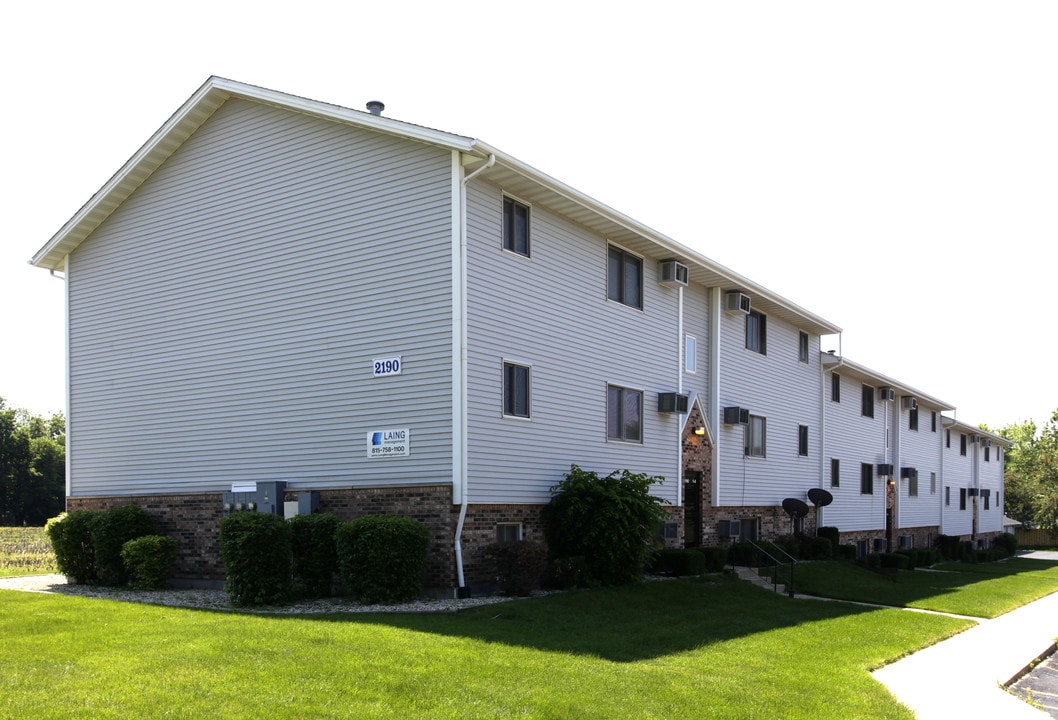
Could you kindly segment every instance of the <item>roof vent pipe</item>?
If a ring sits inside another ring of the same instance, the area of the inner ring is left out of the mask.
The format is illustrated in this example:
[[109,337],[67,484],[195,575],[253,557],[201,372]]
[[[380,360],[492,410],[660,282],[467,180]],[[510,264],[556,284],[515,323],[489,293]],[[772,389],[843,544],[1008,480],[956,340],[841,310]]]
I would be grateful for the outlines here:
[[385,108],[385,105],[381,101],[374,100],[367,102],[366,107],[369,112],[373,115],[377,116],[381,116],[382,112]]

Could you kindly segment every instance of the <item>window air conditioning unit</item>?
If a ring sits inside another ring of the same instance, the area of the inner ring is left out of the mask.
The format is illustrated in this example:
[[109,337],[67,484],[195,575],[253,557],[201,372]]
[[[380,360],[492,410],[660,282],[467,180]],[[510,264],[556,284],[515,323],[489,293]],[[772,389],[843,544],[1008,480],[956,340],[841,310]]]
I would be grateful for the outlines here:
[[978,489],[972,487],[967,489],[967,495],[970,497],[974,497],[978,495],[979,493]]
[[719,537],[724,538],[736,538],[740,537],[741,531],[741,524],[740,520],[719,520],[717,529]]
[[751,305],[750,297],[738,291],[731,291],[724,294],[724,311],[731,313],[738,313],[749,314]]
[[981,436],[974,434],[975,435],[970,435],[969,438],[970,442],[974,444],[979,444],[981,439]]
[[659,261],[659,284],[669,287],[679,287],[688,285],[688,266],[685,265],[673,259]]
[[991,490],[989,489],[981,489],[980,492],[980,496],[983,498],[990,498],[991,494]]
[[735,424],[745,425],[749,425],[749,410],[736,406],[723,407],[723,423],[729,425],[737,425]]
[[912,467],[902,467],[901,470],[901,479],[917,479],[917,469]]
[[984,447],[988,448],[991,447],[992,443],[990,439],[985,439],[983,443]]
[[917,410],[918,407],[916,398],[912,397],[906,397],[906,395],[903,399],[903,405],[904,409],[911,410]]
[[891,387],[882,387],[878,389],[879,396],[880,401],[893,401],[895,398],[895,390]]
[[879,463],[876,467],[876,474],[879,476],[891,476],[893,473],[893,465],[886,463]]
[[687,413],[689,406],[689,397],[688,395],[671,392],[665,393],[658,393],[658,413]]

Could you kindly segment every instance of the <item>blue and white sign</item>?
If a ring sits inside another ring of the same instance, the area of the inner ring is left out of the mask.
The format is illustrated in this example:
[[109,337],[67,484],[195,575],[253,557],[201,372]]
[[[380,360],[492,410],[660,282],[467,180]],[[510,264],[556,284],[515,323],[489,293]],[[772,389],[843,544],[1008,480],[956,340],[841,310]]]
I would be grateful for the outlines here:
[[393,357],[379,358],[372,360],[373,368],[373,377],[380,377],[394,375],[400,375],[402,370],[402,360],[401,356],[391,356]]
[[367,432],[367,448],[368,458],[373,458],[407,456],[410,454],[410,431],[406,428],[375,431]]

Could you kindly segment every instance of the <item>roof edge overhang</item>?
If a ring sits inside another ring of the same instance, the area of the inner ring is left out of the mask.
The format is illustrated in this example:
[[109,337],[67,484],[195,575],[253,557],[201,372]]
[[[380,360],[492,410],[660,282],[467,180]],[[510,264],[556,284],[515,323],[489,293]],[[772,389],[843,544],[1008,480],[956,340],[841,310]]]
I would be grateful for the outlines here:
[[[913,397],[941,411],[955,411],[956,407],[908,385],[884,375],[851,360],[825,351],[821,355],[825,371],[840,367],[850,369],[856,376],[880,386],[890,386],[900,395]],[[827,359],[833,359],[830,363]]]
[[997,443],[1006,447],[1012,447],[1015,443],[1007,438],[974,425],[949,417],[942,417],[942,425],[945,429],[954,430],[968,434],[976,434],[987,438]]

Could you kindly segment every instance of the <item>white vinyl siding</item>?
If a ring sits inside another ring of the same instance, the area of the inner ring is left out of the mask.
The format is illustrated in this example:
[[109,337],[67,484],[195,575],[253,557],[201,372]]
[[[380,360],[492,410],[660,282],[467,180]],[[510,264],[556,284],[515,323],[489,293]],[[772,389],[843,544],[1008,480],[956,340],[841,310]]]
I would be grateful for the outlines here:
[[[911,497],[911,481],[898,476],[897,521],[900,528],[931,527],[941,525],[941,502],[937,495],[929,491],[931,472],[939,477],[941,473],[941,434],[928,431],[928,424],[917,431],[909,430],[911,411],[894,402],[889,411],[898,413],[895,426],[898,437],[899,467],[914,467],[918,474],[918,497]],[[930,417],[931,407],[920,406],[918,410],[919,420]]]
[[[451,482],[451,153],[436,148],[242,100],[228,101],[70,256],[71,485],[73,495],[222,491],[236,481],[285,480],[293,487],[345,487],[355,484]],[[367,432],[396,427],[409,429],[411,454],[405,459],[368,460],[366,450]],[[402,355],[404,371],[399,376],[372,378],[372,357]]]
[[779,506],[785,497],[803,497],[808,488],[817,487],[820,481],[820,432],[809,432],[807,456],[798,456],[798,426],[818,426],[821,410],[819,337],[810,335],[810,362],[799,361],[800,329],[769,313],[763,302],[753,297],[752,302],[761,304],[760,312],[767,317],[767,354],[747,350],[745,346],[746,316],[740,313],[720,312],[720,352],[719,407],[737,406],[766,419],[766,457],[748,457],[745,452],[749,439],[748,426],[721,424],[717,430],[719,465],[714,471],[715,492],[719,506]]
[[[664,476],[670,480],[651,489],[653,494],[675,502],[680,419],[677,413],[657,413],[657,392],[677,390],[683,343],[678,324],[678,290],[658,285],[656,257],[643,263],[643,311],[638,311],[607,299],[608,240],[560,216],[532,197],[532,262],[502,251],[495,239],[500,231],[502,189],[477,179],[467,187],[468,259],[467,298],[468,366],[468,496],[472,503],[546,503],[551,489],[574,464],[606,474],[618,468]],[[532,365],[532,422],[503,422],[496,409],[502,391],[496,367],[504,356]],[[607,385],[643,390],[643,442],[607,442]],[[703,296],[692,288],[685,289],[685,305],[698,302],[687,297]]]

